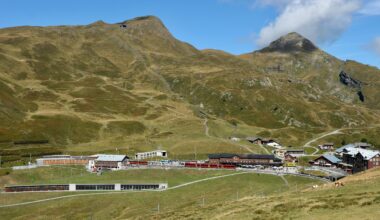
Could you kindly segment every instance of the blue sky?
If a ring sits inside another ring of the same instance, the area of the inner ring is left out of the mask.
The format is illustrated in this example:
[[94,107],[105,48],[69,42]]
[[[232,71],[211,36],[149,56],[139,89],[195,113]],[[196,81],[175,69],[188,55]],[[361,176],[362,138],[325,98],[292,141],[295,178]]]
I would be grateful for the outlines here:
[[191,44],[200,49],[210,48],[223,50],[235,54],[247,53],[264,46],[284,33],[295,31],[299,32],[315,42],[320,47],[335,56],[342,59],[351,59],[375,66],[380,67],[380,0],[374,0],[191,0],[124,0],[33,0],[2,0],[0,11],[0,27],[7,27],[25,25],[36,25],[40,26],[53,25],[75,25],[88,24],[98,20],[102,20],[108,23],[114,23],[144,15],[154,15],[160,18],[175,37]]

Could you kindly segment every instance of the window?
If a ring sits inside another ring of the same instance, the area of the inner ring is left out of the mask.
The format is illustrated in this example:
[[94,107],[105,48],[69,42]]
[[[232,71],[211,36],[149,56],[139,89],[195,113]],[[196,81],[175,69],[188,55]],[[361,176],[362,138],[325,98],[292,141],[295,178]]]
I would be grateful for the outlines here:
[[76,190],[96,190],[96,185],[76,185]]

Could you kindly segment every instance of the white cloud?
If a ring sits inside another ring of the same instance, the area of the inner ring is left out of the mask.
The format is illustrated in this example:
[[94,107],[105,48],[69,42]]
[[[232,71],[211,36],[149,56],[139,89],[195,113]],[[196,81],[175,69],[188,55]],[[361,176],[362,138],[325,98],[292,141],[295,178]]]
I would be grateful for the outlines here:
[[380,15],[380,0],[370,0],[368,1],[367,1],[359,12],[360,13],[366,15]]
[[340,35],[349,25],[351,23],[352,15],[360,9],[361,4],[361,0],[290,0],[286,1],[280,0],[258,0],[261,4],[266,5],[276,6],[280,8],[280,12],[277,18],[265,27],[260,30],[259,37],[256,42],[258,46],[263,47],[267,45],[272,41],[290,32],[297,32],[308,38],[314,42],[321,43],[332,42],[337,39]]
[[369,48],[375,52],[376,54],[380,56],[380,37],[376,37],[378,38],[375,38],[369,46]]

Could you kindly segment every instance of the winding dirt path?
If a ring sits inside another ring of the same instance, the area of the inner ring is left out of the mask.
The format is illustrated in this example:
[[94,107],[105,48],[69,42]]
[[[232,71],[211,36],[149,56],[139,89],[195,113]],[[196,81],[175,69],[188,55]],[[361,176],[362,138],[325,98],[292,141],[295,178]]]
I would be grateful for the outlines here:
[[343,133],[341,131],[345,129],[342,128],[340,129],[339,129],[332,131],[328,133],[323,134],[310,140],[304,144],[304,147],[308,147],[313,148],[316,150],[312,153],[309,155],[316,155],[319,150],[319,149],[313,146],[311,146],[311,142],[312,143],[324,137],[332,135],[341,134]]
[[205,135],[208,137],[210,137],[209,132],[209,128],[207,122],[208,124],[208,120],[206,117],[203,124],[205,128]]
[[[209,133],[208,120],[209,119],[205,118],[203,123],[205,131],[205,135],[208,137],[217,139],[226,143],[229,143],[234,145],[238,145],[238,146],[243,148],[252,153],[256,153],[256,152],[252,150],[249,146],[235,142],[232,142],[231,140],[224,138],[212,136]],[[264,146],[260,145],[259,145],[263,150],[265,152],[268,154],[270,154],[270,152]]]

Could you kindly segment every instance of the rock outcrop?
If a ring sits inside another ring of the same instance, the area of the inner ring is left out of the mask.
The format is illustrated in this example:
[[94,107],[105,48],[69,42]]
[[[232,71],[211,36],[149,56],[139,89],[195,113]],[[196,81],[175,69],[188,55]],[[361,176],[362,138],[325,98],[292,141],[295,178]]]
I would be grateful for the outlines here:
[[349,75],[349,74],[342,70],[339,75],[340,82],[347,86],[357,89],[357,94],[361,102],[364,102],[365,97],[362,91],[362,82],[356,79],[355,79]]
[[344,71],[341,71],[339,75],[340,81],[342,83],[345,85],[346,85],[353,88],[361,89],[361,83],[362,85],[361,81],[357,80],[353,78],[348,74]]

